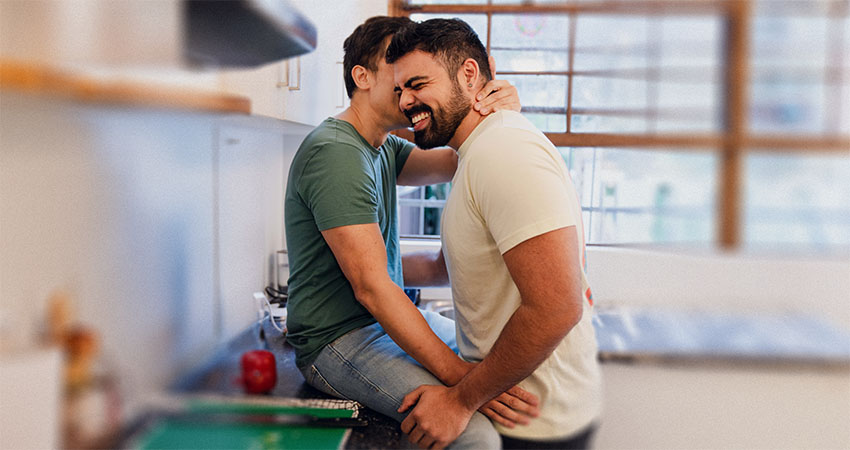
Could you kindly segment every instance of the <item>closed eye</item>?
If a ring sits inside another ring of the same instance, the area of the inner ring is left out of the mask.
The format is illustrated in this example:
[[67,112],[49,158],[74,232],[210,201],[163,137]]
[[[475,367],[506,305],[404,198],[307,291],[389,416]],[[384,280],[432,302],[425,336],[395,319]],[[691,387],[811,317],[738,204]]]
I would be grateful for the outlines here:
[[417,76],[409,79],[404,85],[405,88],[410,88],[414,90],[419,90],[428,83],[422,80],[426,78],[423,76]]

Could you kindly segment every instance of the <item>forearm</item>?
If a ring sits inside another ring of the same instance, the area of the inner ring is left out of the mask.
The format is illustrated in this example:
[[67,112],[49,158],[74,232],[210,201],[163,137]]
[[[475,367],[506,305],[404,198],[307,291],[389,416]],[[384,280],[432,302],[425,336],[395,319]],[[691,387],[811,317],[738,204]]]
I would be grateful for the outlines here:
[[358,297],[397,345],[445,384],[450,386],[456,384],[468,370],[469,365],[456,354],[434,333],[422,315],[400,288],[391,282],[367,293],[361,293]]
[[450,147],[426,150],[422,150],[417,147],[411,153],[396,181],[398,185],[417,186],[424,186],[445,183],[451,181],[454,175],[457,165],[458,157],[456,152]]
[[554,311],[550,308],[521,304],[504,327],[499,337],[484,360],[473,368],[454,388],[462,402],[472,409],[477,409],[483,404],[519,383],[526,378],[548,357],[581,317],[581,310],[575,316],[575,311]]
[[402,261],[405,287],[434,287],[447,286],[449,281],[444,259],[439,251],[433,252],[422,251],[408,254],[403,256]]
[[393,282],[387,271],[387,260],[384,240],[376,223],[337,227],[323,231],[323,236],[332,250],[346,278],[350,282],[356,298],[377,320],[398,346],[446,384],[455,384],[468,370],[466,364],[433,332],[421,313],[413,304],[398,285]]

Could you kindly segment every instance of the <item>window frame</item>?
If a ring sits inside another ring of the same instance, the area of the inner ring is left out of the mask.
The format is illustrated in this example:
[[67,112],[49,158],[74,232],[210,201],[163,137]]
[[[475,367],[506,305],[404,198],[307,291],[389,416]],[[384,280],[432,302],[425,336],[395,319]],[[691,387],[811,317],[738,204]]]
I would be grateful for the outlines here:
[[[485,14],[487,18],[487,38],[485,44],[489,53],[491,48],[492,20],[494,14],[518,13],[529,14],[559,13],[568,15],[571,24],[569,42],[569,70],[557,72],[567,76],[566,132],[545,132],[556,147],[634,147],[672,151],[705,151],[706,147],[718,155],[716,228],[715,245],[725,251],[742,248],[744,160],[748,154],[757,152],[778,153],[833,154],[850,151],[850,135],[825,132],[818,135],[767,134],[752,132],[748,123],[751,81],[750,52],[752,45],[751,28],[757,6],[753,0],[631,0],[623,2],[591,1],[538,4],[493,4],[491,0],[481,4],[453,4],[415,5],[406,0],[389,0],[389,15],[408,16],[415,13],[451,14]],[[709,15],[719,17],[723,23],[721,61],[723,69],[721,85],[726,95],[721,98],[722,127],[717,133],[645,133],[641,134],[579,133],[571,132],[573,77],[581,73],[573,70],[575,50],[575,23],[579,14],[612,14],[641,16],[675,14]],[[767,14],[824,15],[828,17],[847,16],[848,2],[830,0],[819,2],[823,7],[816,11],[794,2],[777,2],[768,6]],[[841,77],[849,76],[840,65],[825,65],[825,77],[837,78],[842,89]],[[842,39],[832,39],[832,54],[842,54]],[[840,37],[840,26],[827,30],[832,38]],[[841,111],[827,111],[827,117],[840,116]],[[509,72],[527,74],[534,72]],[[400,135],[409,136],[403,130]]]

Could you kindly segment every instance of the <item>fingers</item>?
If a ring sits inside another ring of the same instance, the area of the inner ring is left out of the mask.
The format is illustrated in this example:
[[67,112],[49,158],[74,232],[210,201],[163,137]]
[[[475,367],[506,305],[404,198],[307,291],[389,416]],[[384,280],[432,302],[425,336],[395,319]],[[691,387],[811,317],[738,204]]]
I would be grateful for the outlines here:
[[411,435],[411,431],[413,430],[416,425],[415,419],[410,415],[404,419],[401,424],[401,431],[406,434]]
[[405,396],[400,407],[398,408],[397,412],[402,413],[417,403],[422,393],[423,388],[422,386],[409,393]]
[[495,411],[504,417],[516,423],[524,424],[529,424],[530,418],[539,416],[539,410],[536,406],[528,404],[510,395],[503,393],[493,401],[494,405],[491,405]]
[[489,93],[474,104],[474,109],[483,115],[500,110],[509,110],[520,111],[521,107],[518,94],[515,87],[505,82],[505,86],[494,90],[490,90],[489,83],[479,92],[478,97],[485,93]]
[[530,405],[537,406],[539,405],[539,401],[538,397],[531,393],[517,386],[514,386],[507,391],[508,394],[517,398]]
[[[515,422],[506,418],[500,414],[488,403],[478,410],[494,422],[503,426],[507,428],[515,428]],[[493,403],[498,403],[494,401]]]
[[423,436],[423,438],[419,440],[419,442],[415,443],[421,448],[426,449],[430,448],[434,445],[435,441],[434,439],[428,436]]
[[408,435],[408,440],[412,443],[421,446],[420,443],[425,435],[424,431],[419,427],[414,427]]
[[502,90],[513,86],[507,81],[503,80],[497,80],[493,79],[484,85],[481,90],[477,93],[476,98],[477,101],[480,101],[491,95],[494,92]]
[[518,104],[512,97],[516,95],[511,89],[516,90],[512,86],[510,87],[495,91],[475,104],[476,110],[481,110],[482,108],[496,106],[501,106],[501,109],[507,109],[507,106]]
[[538,406],[530,404],[512,395],[504,393],[495,399],[513,412],[515,412],[527,417],[537,417],[540,413]]
[[409,440],[411,443],[418,444],[419,441],[424,437],[424,433],[420,427],[414,427],[409,435]]
[[402,422],[402,431],[408,435],[408,441],[422,448],[441,448],[446,445],[439,446],[439,443],[432,437],[426,433],[422,427],[420,427],[410,416]]
[[509,428],[513,428],[517,424],[527,425],[531,418],[539,416],[539,399],[534,395],[518,387],[514,387],[484,405],[479,411],[494,421]]
[[488,63],[490,67],[491,76],[491,80],[496,78],[496,69],[495,60],[492,55],[488,55]]

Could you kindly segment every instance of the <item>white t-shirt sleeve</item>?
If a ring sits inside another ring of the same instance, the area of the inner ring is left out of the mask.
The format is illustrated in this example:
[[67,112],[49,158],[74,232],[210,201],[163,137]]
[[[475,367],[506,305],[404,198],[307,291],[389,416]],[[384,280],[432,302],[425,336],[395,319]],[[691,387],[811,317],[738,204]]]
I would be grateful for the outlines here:
[[528,131],[508,129],[493,133],[486,138],[486,151],[478,152],[474,157],[482,159],[469,166],[474,167],[469,174],[469,183],[473,200],[502,254],[522,242],[534,237],[557,229],[576,225],[579,218],[571,205],[574,192],[566,187],[571,186],[566,168],[559,154],[545,144],[542,138]]

